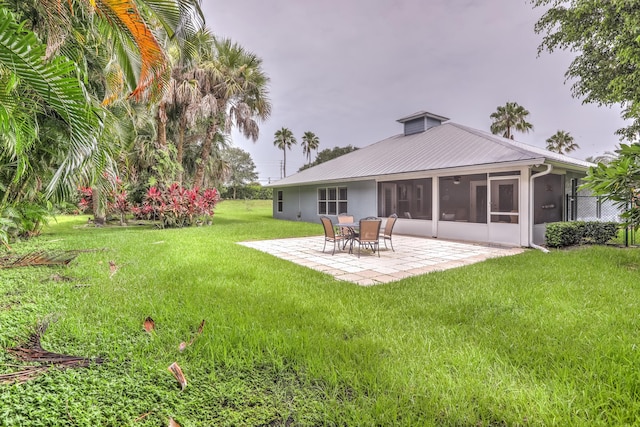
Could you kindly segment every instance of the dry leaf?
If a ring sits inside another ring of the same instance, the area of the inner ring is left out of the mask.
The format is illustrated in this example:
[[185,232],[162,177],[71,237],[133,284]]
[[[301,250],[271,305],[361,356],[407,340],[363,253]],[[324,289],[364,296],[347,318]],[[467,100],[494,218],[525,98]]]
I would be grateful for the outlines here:
[[184,341],[180,343],[179,347],[179,351],[182,352],[189,346],[194,342],[197,337],[198,336],[202,334],[205,323],[205,320],[203,319],[200,324],[197,331],[196,335],[193,336],[189,342],[189,343],[184,342]]
[[154,320],[151,317],[147,317],[144,321],[143,326],[146,332],[152,332],[155,328],[155,324]]
[[182,427],[177,422],[170,417],[168,427]]
[[173,362],[168,368],[168,369],[175,377],[181,386],[182,391],[183,390],[185,389],[187,385],[187,381],[181,369],[177,363],[178,362]]
[[114,261],[109,261],[110,277],[111,277],[117,272],[118,268],[118,267]]

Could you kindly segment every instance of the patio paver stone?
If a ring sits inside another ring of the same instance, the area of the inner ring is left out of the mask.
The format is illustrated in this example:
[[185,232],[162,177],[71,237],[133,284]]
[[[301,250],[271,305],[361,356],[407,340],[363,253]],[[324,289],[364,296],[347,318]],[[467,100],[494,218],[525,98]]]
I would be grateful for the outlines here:
[[333,275],[337,279],[351,282],[364,286],[368,286],[396,281],[406,277],[454,268],[482,261],[491,258],[518,254],[523,252],[524,248],[508,248],[445,240],[394,235],[394,252],[381,246],[380,258],[369,250],[361,252],[361,257],[357,258],[357,253],[349,254],[347,250],[336,250],[335,256],[331,254],[332,246],[328,244],[323,254],[324,237],[320,236],[243,242],[239,244],[256,249],[324,273]]

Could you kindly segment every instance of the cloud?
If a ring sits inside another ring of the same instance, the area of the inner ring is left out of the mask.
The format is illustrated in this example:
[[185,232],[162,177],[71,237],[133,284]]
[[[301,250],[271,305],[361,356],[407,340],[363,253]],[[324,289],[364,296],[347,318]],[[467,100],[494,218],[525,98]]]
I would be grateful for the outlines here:
[[[265,70],[271,78],[270,89],[274,108],[271,118],[261,125],[261,135],[257,143],[248,142],[234,132],[233,140],[239,147],[250,152],[259,170],[261,180],[279,178],[282,152],[273,146],[273,133],[283,126],[291,129],[299,140],[305,131],[313,131],[320,137],[321,149],[348,145],[365,146],[402,131],[396,119],[422,109],[449,117],[453,121],[487,131],[490,124],[489,115],[507,101],[515,101],[529,109],[535,132],[517,137],[523,142],[543,147],[546,139],[559,129],[570,131],[581,148],[574,156],[582,158],[612,149],[618,141],[613,132],[625,124],[619,117],[619,108],[608,109],[584,104],[571,97],[570,84],[564,84],[564,73],[573,56],[566,52],[536,55],[541,36],[535,34],[532,28],[543,11],[531,8],[528,2],[509,0],[443,0],[327,1],[247,0],[219,0],[202,2],[208,24],[215,34],[230,37],[263,58]],[[299,146],[287,153],[287,170],[290,175],[306,161]]]

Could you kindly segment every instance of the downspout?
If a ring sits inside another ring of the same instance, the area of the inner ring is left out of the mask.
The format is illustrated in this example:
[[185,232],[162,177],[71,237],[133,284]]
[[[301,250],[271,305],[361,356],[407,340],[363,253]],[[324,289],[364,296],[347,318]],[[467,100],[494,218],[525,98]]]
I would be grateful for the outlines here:
[[540,177],[550,174],[553,168],[552,164],[546,164],[547,170],[534,175],[532,174],[530,178],[529,195],[529,246],[535,249],[541,250],[542,252],[546,253],[550,252],[545,248],[540,246],[533,243],[534,212],[534,180]]

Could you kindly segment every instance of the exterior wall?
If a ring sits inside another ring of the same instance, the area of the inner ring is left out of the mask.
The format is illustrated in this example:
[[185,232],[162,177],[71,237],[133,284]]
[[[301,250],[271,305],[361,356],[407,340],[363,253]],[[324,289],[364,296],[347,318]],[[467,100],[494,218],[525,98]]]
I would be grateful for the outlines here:
[[[391,177],[380,181],[372,180],[294,187],[274,187],[273,218],[319,223],[318,202],[318,189],[330,187],[347,187],[347,210],[356,220],[364,217],[379,215],[379,193],[380,183],[398,182],[404,179],[414,180],[424,178],[432,178],[432,219],[410,219],[399,216],[393,233],[408,235],[441,238],[483,243],[516,246],[529,246],[530,236],[534,244],[544,244],[545,223],[532,224],[536,215],[535,206],[552,204],[546,198],[550,195],[559,206],[545,209],[544,213],[554,208],[564,211],[564,193],[572,178],[585,176],[581,174],[574,174],[558,169],[554,169],[555,174],[548,178],[548,182],[542,177],[533,180],[534,188],[530,188],[531,171],[527,165],[509,169],[496,167],[485,171],[489,188],[492,181],[503,179],[507,182],[518,179],[517,213],[511,214],[512,221],[503,221],[503,214],[493,215],[499,218],[492,222],[491,215],[487,215],[486,222],[476,221],[454,221],[441,219],[441,188],[460,188],[468,193],[469,189],[464,181],[480,173],[477,169],[471,172],[458,171],[455,175],[460,175],[463,182],[453,187],[441,187],[440,180],[451,179],[453,172],[415,174],[405,177]],[[279,191],[283,192],[283,212],[277,212],[278,201],[277,196]],[[532,212],[529,205],[533,194],[534,204]],[[336,215],[327,215],[336,223]],[[551,191],[547,191],[549,184],[553,186]],[[487,211],[490,207],[488,202]]]
[[[339,183],[328,185],[314,185],[298,187],[274,187],[273,192],[273,217],[279,219],[310,222],[320,222],[320,214],[318,214],[318,189],[330,187],[347,187],[347,207],[348,213],[353,215],[357,219],[369,216],[375,216],[377,208],[376,200],[377,196],[376,184],[374,180],[368,181],[362,181]],[[283,211],[278,213],[277,209],[278,202],[277,198],[278,191],[283,191]],[[336,215],[327,215],[336,223]]]
[[534,244],[539,245],[544,245],[545,243],[546,224],[535,224],[533,227],[533,237],[532,239]]
[[404,135],[409,135],[419,133],[425,130],[425,117],[421,117],[405,122],[404,125]]

